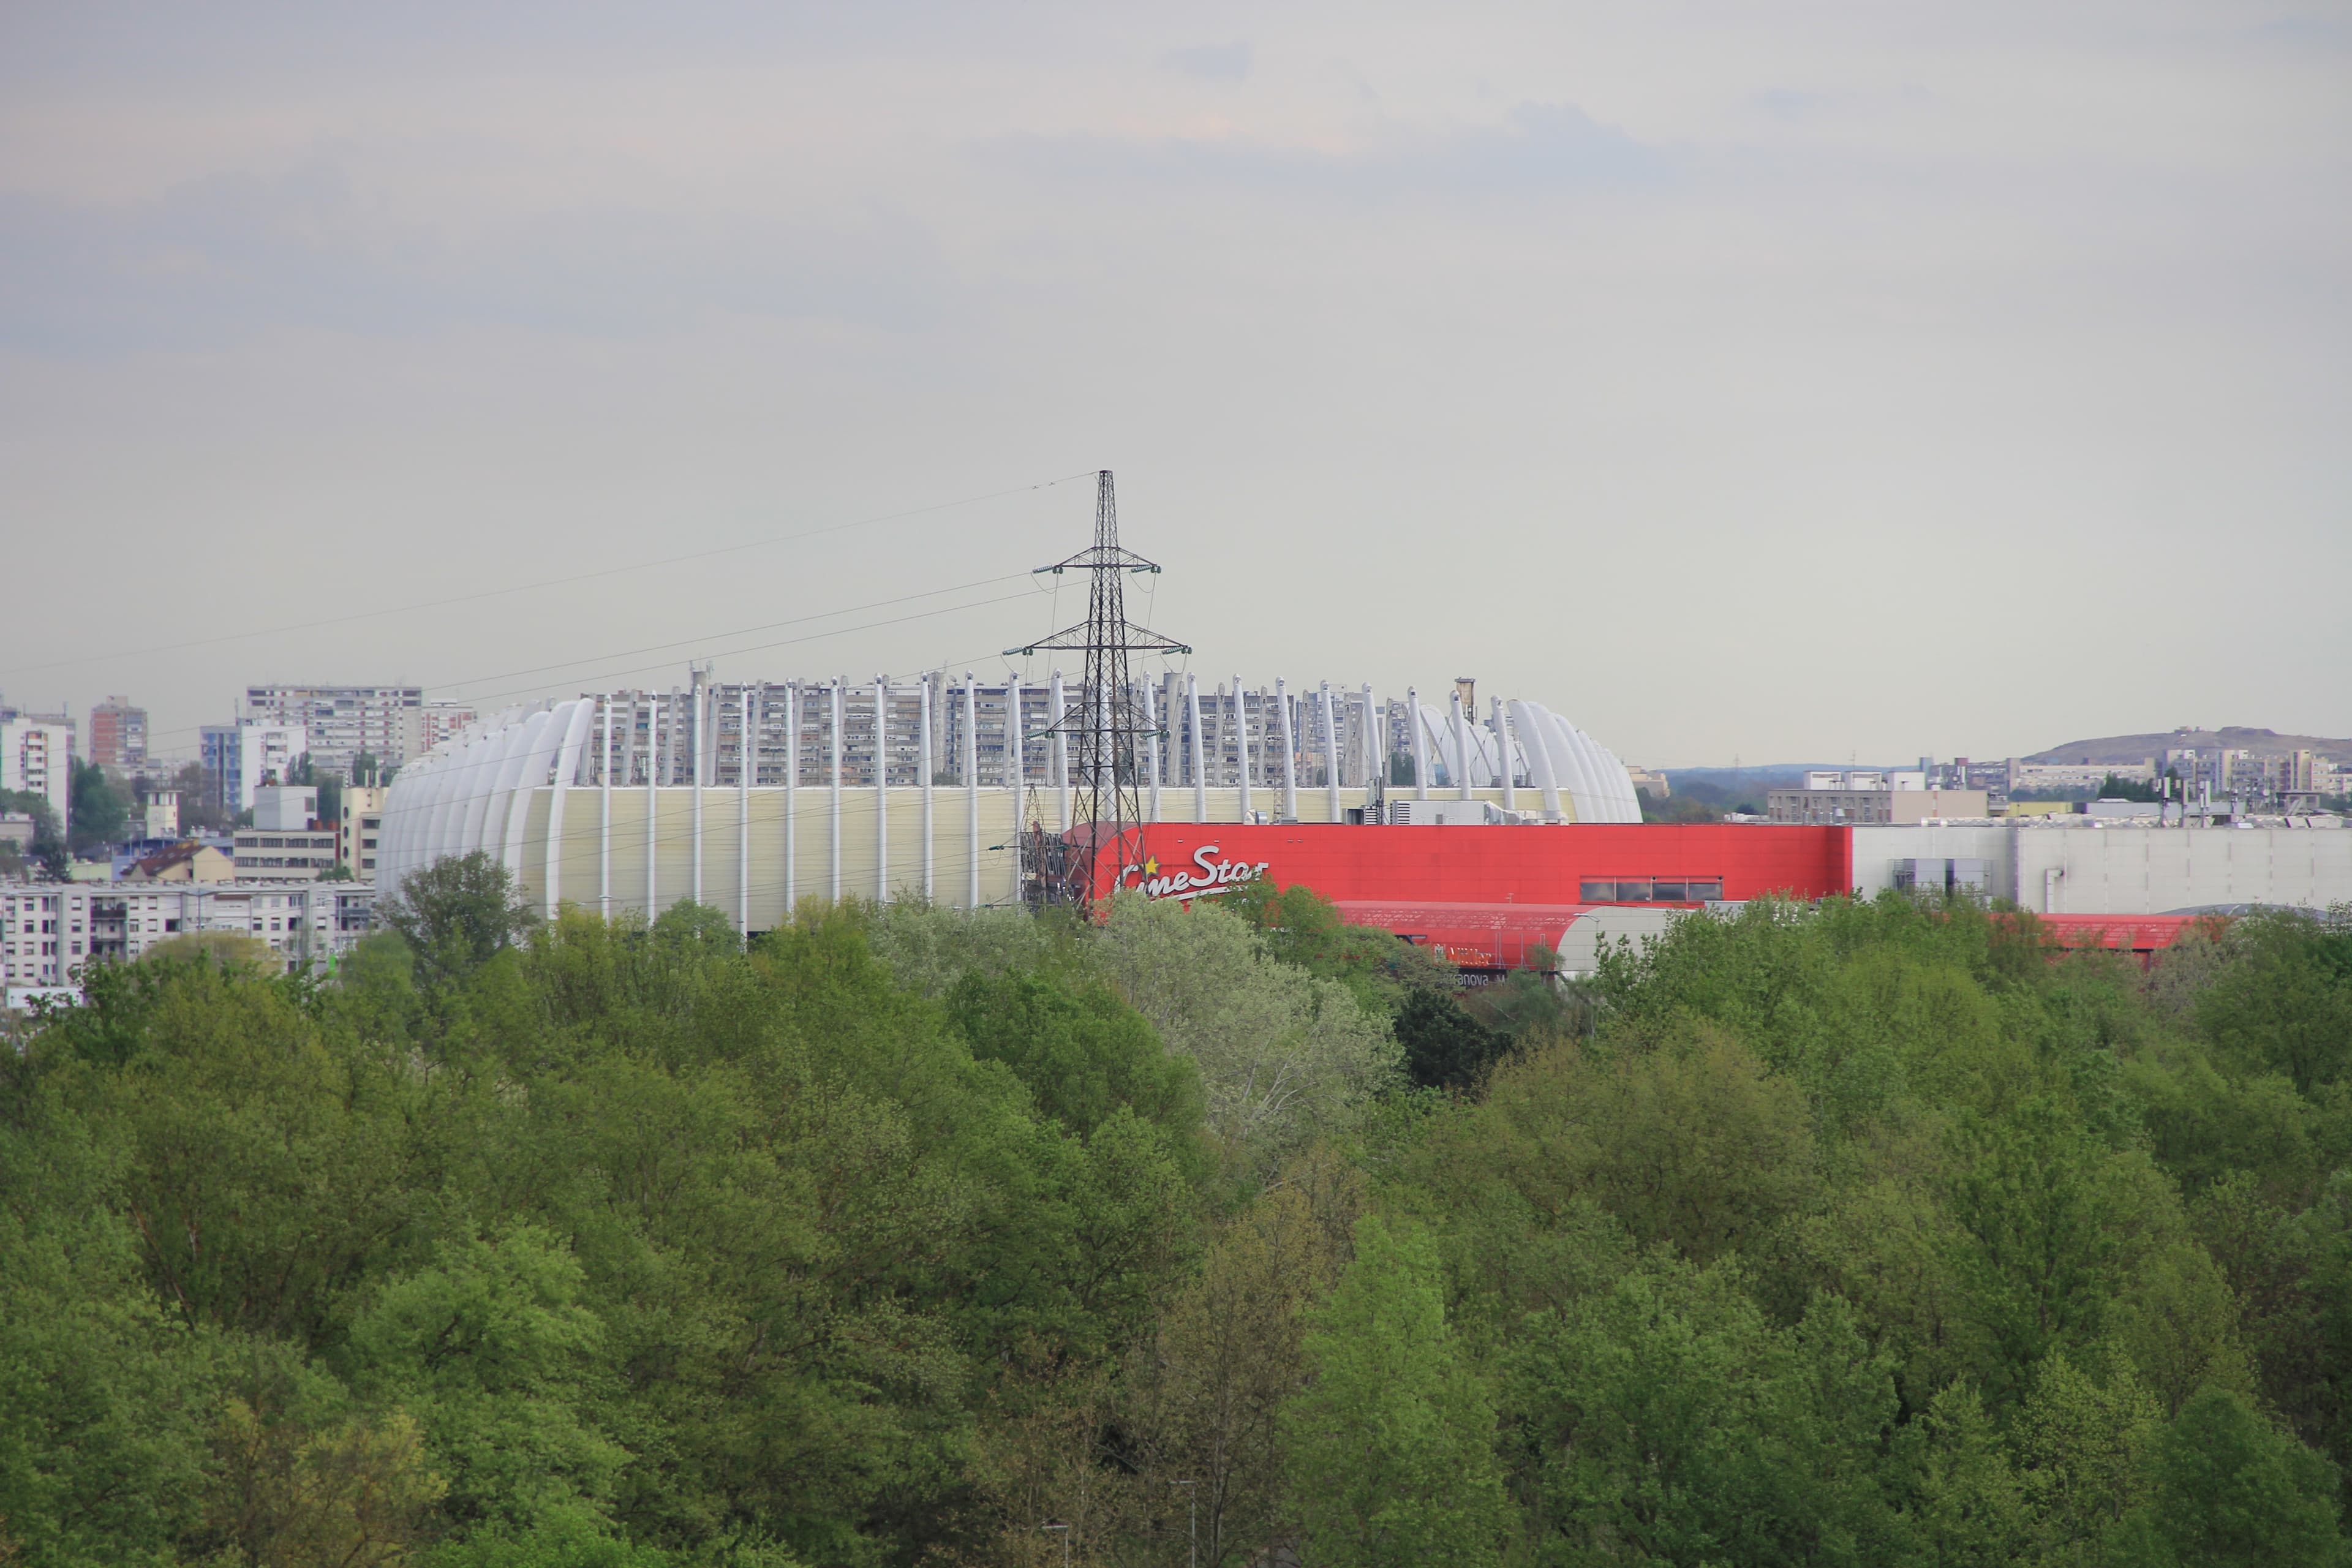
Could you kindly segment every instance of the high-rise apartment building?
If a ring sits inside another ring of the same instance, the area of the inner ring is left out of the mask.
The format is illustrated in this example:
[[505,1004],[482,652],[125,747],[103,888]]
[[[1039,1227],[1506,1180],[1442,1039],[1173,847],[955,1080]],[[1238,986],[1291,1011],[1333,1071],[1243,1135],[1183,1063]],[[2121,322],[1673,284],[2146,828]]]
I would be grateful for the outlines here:
[[247,688],[241,720],[247,723],[299,727],[307,737],[313,770],[348,775],[353,762],[362,752],[388,763],[405,761],[411,728],[410,715],[424,703],[421,688],[398,686],[256,685]]
[[144,767],[147,760],[148,718],[145,710],[131,705],[127,697],[111,695],[90,710],[89,760],[110,768],[133,770]]
[[0,789],[28,792],[45,798],[61,828],[68,824],[71,781],[73,731],[70,725],[28,716],[0,722]]
[[200,729],[200,752],[208,788],[217,791],[215,803],[226,815],[251,809],[255,803],[254,791],[266,784],[285,784],[296,759],[307,753],[316,756],[301,726],[248,721],[232,725],[205,725]]
[[456,736],[478,720],[478,712],[474,704],[456,701],[426,701],[406,710],[404,744],[396,753],[378,753],[381,760],[389,764],[398,764],[422,756],[440,743]]

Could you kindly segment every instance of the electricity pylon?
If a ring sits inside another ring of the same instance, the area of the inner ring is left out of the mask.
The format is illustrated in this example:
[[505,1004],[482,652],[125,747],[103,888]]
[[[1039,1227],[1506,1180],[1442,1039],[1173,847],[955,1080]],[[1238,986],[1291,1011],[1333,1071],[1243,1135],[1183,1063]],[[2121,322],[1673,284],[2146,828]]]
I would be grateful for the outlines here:
[[[1048,651],[1076,651],[1085,654],[1083,687],[1075,700],[1041,734],[1063,733],[1075,743],[1076,781],[1072,829],[1056,856],[1039,855],[1034,866],[1036,895],[1052,901],[1083,902],[1099,887],[1114,887],[1137,852],[1129,833],[1143,821],[1140,788],[1142,742],[1155,731],[1142,718],[1129,677],[1129,654],[1191,654],[1191,647],[1127,620],[1123,584],[1130,574],[1160,572],[1159,565],[1119,545],[1112,471],[1099,469],[1094,544],[1058,563],[1037,569],[1039,574],[1085,569],[1091,574],[1087,620],[1027,646],[1005,650],[1008,657]],[[1030,837],[1033,850],[1045,850],[1042,825]],[[1108,882],[1097,882],[1103,857],[1110,857]]]

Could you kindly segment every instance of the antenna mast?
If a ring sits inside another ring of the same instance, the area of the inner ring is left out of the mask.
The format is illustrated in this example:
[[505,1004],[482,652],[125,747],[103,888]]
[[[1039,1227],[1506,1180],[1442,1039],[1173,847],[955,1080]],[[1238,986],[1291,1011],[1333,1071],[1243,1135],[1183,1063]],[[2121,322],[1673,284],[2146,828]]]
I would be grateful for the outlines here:
[[1005,651],[1008,656],[1073,650],[1085,654],[1083,689],[1044,734],[1060,732],[1074,739],[1078,778],[1072,829],[1056,867],[1042,860],[1037,868],[1039,895],[1050,901],[1083,902],[1094,895],[1099,857],[1114,858],[1109,885],[1114,887],[1136,852],[1129,833],[1144,820],[1139,790],[1140,742],[1155,731],[1142,718],[1129,675],[1129,653],[1191,654],[1191,647],[1128,621],[1124,605],[1124,582],[1129,574],[1160,572],[1159,565],[1119,545],[1112,471],[1099,469],[1094,542],[1089,549],[1036,572],[1041,574],[1084,569],[1091,574],[1087,619],[1035,643]]

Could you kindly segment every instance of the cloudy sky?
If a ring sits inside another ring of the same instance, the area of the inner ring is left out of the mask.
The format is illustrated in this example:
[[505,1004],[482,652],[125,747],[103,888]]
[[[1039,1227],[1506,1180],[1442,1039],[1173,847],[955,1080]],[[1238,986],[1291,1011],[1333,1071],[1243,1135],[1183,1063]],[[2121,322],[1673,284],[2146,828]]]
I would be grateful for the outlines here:
[[20,706],[142,700],[167,751],[187,751],[248,680],[406,680],[486,701],[677,679],[689,655],[715,655],[725,677],[986,668],[1079,606],[1034,591],[1025,571],[1084,542],[1096,468],[1115,468],[1128,541],[1167,566],[1137,613],[1195,646],[1202,677],[1438,685],[1458,674],[1559,708],[1635,763],[2010,754],[2081,735],[2229,722],[2352,734],[2352,9],[2344,5],[1713,3],[1563,6],[548,4],[147,5],[15,0],[0,13],[0,690]]

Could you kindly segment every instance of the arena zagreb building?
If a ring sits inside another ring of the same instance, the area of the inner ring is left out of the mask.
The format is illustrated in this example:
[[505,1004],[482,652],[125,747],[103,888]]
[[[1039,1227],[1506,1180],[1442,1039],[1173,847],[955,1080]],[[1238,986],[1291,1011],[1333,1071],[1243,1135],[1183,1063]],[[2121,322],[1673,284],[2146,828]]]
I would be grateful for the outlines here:
[[[610,915],[656,912],[688,899],[723,910],[746,934],[776,928],[801,900],[919,896],[955,908],[1012,903],[1024,887],[1018,844],[1073,827],[1073,747],[1055,721],[1086,699],[1076,682],[925,675],[908,680],[718,683],[698,669],[685,689],[606,692],[507,712],[455,736],[402,771],[390,789],[378,856],[378,882],[388,892],[436,859],[482,850],[507,867],[531,908],[550,915],[567,901]],[[1624,763],[1561,716],[1533,701],[1492,700],[1481,715],[1471,682],[1454,682],[1442,704],[1377,697],[1370,688],[1201,686],[1196,677],[1174,674],[1138,684],[1137,702],[1154,726],[1140,788],[1146,824],[1231,825],[1423,837],[1419,826],[1636,824],[1641,811]]]

